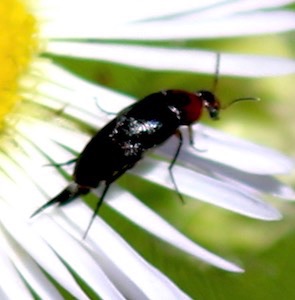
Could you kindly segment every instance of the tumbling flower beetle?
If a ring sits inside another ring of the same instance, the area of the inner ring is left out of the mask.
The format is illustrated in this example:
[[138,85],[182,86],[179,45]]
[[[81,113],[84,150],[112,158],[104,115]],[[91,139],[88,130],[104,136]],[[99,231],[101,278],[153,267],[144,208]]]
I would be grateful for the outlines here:
[[[222,108],[219,101],[211,91],[201,90],[194,93],[181,90],[167,90],[151,94],[139,101],[121,111],[114,119],[107,124],[99,131],[95,135],[86,146],[77,159],[73,175],[73,181],[59,194],[34,212],[31,217],[35,216],[46,208],[56,203],[60,205],[68,203],[81,195],[87,194],[90,190],[98,187],[101,182],[105,183],[104,189],[84,236],[86,236],[94,218],[98,211],[111,184],[129,169],[133,167],[143,156],[147,150],[155,147],[163,143],[170,137],[175,134],[177,135],[179,142],[177,149],[170,163],[169,170],[171,179],[179,196],[182,199],[173,176],[172,168],[176,161],[182,145],[182,136],[179,126],[188,126],[190,142],[193,145],[193,139],[191,125],[199,119],[204,108],[208,111],[210,117],[216,121],[219,117],[220,108]],[[233,101],[226,106],[241,100],[258,100],[255,98],[241,98]],[[217,64],[217,70],[214,88],[216,86],[218,69],[219,64]]]

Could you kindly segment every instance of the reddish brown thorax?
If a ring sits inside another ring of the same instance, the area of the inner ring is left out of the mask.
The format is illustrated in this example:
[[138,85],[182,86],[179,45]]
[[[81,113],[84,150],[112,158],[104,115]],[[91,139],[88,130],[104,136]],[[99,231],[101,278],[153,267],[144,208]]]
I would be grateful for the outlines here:
[[184,125],[189,125],[193,123],[199,119],[201,115],[203,107],[203,103],[200,97],[193,93],[181,90],[167,90],[166,93],[168,101],[169,106],[171,106],[179,111],[180,116],[179,116],[181,124]]
[[201,116],[203,108],[203,103],[202,99],[195,94],[193,93],[187,93],[187,95],[189,98],[189,102],[183,108],[183,109],[185,113],[184,121],[185,121],[184,125],[189,125],[197,121]]
[[181,90],[168,90],[166,95],[169,97],[169,105],[171,105],[175,108],[179,110],[180,114],[180,120],[182,125],[190,125],[200,119],[203,109],[206,108],[211,118],[216,120],[219,118],[220,104],[219,100],[215,96],[212,92],[204,90],[198,91],[194,93],[188,92]]

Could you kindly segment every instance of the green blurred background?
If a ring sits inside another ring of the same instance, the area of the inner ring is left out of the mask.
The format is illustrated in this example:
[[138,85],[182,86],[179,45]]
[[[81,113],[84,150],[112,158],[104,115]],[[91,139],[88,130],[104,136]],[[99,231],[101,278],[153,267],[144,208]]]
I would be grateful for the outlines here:
[[[198,201],[187,199],[186,205],[182,205],[175,193],[126,174],[118,182],[156,211],[177,228],[193,240],[214,252],[243,266],[247,272],[243,274],[232,274],[204,264],[144,232],[104,205],[99,214],[114,228],[141,254],[150,262],[166,274],[180,287],[194,299],[248,299],[266,299],[270,300],[285,299],[295,299],[295,224],[295,203],[273,199],[269,200],[283,212],[285,218],[278,222],[265,222],[250,219]],[[220,76],[218,88],[218,97],[225,102],[235,98],[246,96],[257,96],[263,100],[258,103],[247,103],[235,106],[222,113],[220,122],[211,122],[206,116],[203,121],[219,129],[264,145],[275,148],[295,158],[295,103],[294,75],[290,76],[254,79],[227,77]],[[78,75],[121,92],[140,98],[150,93],[167,88],[178,88],[190,90],[211,89],[214,76],[181,72],[157,72],[104,62],[97,62],[50,56],[52,59]],[[216,51],[280,56],[295,59],[295,33],[285,33],[285,34],[233,39],[181,42],[181,46],[186,46]],[[280,178],[294,187],[295,179],[294,173]],[[90,201],[89,205],[95,206],[94,201]],[[180,46],[176,43],[170,46]]]

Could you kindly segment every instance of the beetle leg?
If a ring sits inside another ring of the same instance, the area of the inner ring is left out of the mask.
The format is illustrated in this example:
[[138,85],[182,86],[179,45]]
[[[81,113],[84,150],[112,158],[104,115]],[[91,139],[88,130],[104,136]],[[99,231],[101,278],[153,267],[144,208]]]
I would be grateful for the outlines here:
[[192,148],[194,148],[196,151],[201,152],[206,152],[207,150],[208,149],[203,149],[197,148],[194,144],[194,137],[193,133],[192,126],[188,126],[189,140],[189,142]]
[[100,198],[92,215],[91,219],[83,236],[83,240],[84,239],[86,238],[90,228],[101,206],[103,202],[105,196],[111,184],[112,183],[106,183],[106,185]]
[[171,162],[168,169],[169,171],[170,177],[173,184],[176,192],[180,199],[183,204],[184,202],[184,200],[182,195],[179,190],[177,185],[173,174],[172,169],[177,159],[181,149],[183,142],[183,138],[181,133],[178,129],[176,132],[176,134],[179,140],[179,143],[177,149]]
[[96,103],[95,101],[96,105],[100,111],[108,115],[116,115],[119,113],[117,112],[110,112],[106,110],[99,105],[97,101],[97,99],[95,96]]
[[72,164],[76,162],[77,160],[77,158],[73,158],[75,159],[72,159],[68,161],[61,163],[52,163],[46,164],[43,166],[47,166],[60,167]]

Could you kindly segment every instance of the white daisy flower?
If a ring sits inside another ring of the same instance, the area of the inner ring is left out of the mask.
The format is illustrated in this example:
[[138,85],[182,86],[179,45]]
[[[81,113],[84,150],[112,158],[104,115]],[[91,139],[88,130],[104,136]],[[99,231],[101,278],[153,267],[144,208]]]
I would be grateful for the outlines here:
[[[98,130],[111,118],[96,105],[116,113],[133,102],[134,98],[89,82],[71,73],[54,62],[41,56],[42,53],[114,62],[144,69],[215,73],[216,53],[202,50],[147,45],[142,42],[242,36],[290,31],[295,28],[294,13],[281,7],[293,1],[198,1],[184,1],[173,3],[154,1],[109,1],[103,4],[93,0],[75,1],[40,0],[36,3],[28,3],[24,0],[2,0],[0,7],[0,21],[2,32],[0,37],[1,149],[0,229],[1,299],[31,299],[36,296],[42,299],[60,299],[71,296],[80,299],[98,298],[107,299],[186,299],[190,297],[127,244],[99,215],[95,219],[85,241],[82,238],[93,212],[80,198],[63,207],[57,207],[30,220],[30,215],[67,185],[72,171],[70,165],[64,168],[44,167],[45,165],[66,162],[82,151],[91,137],[87,132]],[[295,195],[292,189],[275,179],[272,175],[288,173],[293,167],[293,161],[281,153],[230,136],[203,125],[197,124],[192,127],[198,141],[196,147],[207,151],[198,151],[189,145],[186,128],[183,129],[184,143],[173,171],[179,189],[183,195],[204,201],[250,217],[265,220],[276,220],[281,218],[280,212],[262,200],[262,194],[271,194],[279,198],[292,199]],[[233,272],[243,272],[240,267],[210,252],[190,240],[128,191],[113,183],[104,203],[142,228],[175,247],[216,267]],[[226,75],[255,77],[290,74],[295,73],[295,62],[288,59],[223,53],[219,73]],[[169,163],[175,152],[176,138],[172,137],[129,173],[174,190],[168,170]],[[101,190],[96,189],[91,192],[96,200],[101,194]],[[57,286],[64,290],[65,297]]]

